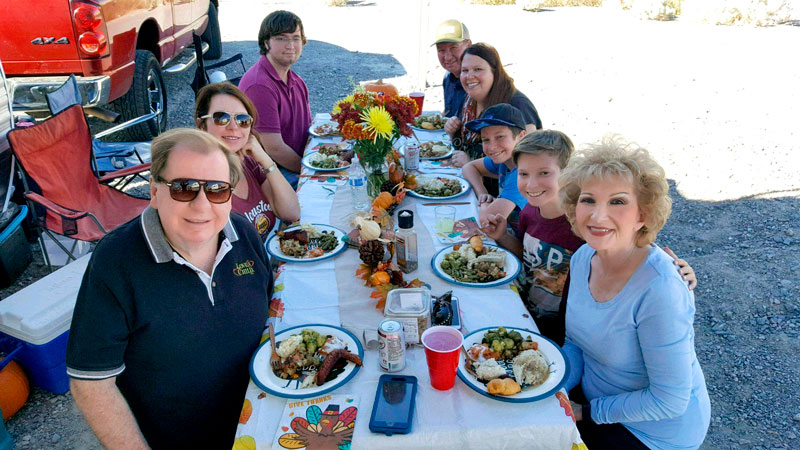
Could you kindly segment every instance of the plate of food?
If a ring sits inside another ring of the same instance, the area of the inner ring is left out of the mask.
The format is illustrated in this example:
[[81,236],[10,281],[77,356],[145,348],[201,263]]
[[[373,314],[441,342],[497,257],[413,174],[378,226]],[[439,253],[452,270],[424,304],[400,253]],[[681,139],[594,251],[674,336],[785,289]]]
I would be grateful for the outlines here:
[[277,368],[271,365],[272,346],[269,340],[263,342],[251,358],[250,367],[250,375],[255,384],[264,391],[277,396],[287,398],[304,398],[321,395],[342,386],[355,376],[362,364],[364,353],[363,347],[357,338],[345,329],[333,326],[320,324],[310,324],[289,328],[275,334],[276,352],[281,360]]
[[425,174],[421,175],[417,175],[417,186],[413,190],[409,190],[408,194],[414,197],[429,200],[446,200],[455,198],[467,193],[470,189],[469,183],[464,179],[458,176],[442,174]]
[[460,379],[476,392],[493,399],[506,402],[519,403],[538,401],[555,394],[566,382],[570,371],[566,356],[560,347],[547,338],[527,329],[508,327],[490,327],[475,331],[465,336],[457,373]]
[[441,250],[431,260],[432,269],[437,276],[450,283],[463,286],[482,288],[498,286],[509,283],[515,279],[521,270],[521,263],[513,254],[502,248],[492,245],[484,244],[480,237],[476,236],[464,243],[452,245]]
[[268,252],[274,258],[288,262],[315,262],[333,257],[346,250],[346,244],[342,238],[346,235],[343,231],[333,226],[321,224],[301,224],[276,233],[270,237],[265,245]]
[[350,167],[354,152],[343,142],[338,144],[321,144],[315,147],[315,150],[305,154],[301,161],[302,165],[307,168],[316,171],[332,171],[345,170]]
[[431,131],[442,130],[447,119],[447,118],[439,114],[425,114],[416,118],[413,125],[411,125],[411,128],[418,131]]
[[[418,144],[419,148],[420,161],[430,161],[450,158],[453,154],[454,150],[449,141],[426,141]],[[403,157],[405,152],[405,146],[402,146],[398,151]]]
[[309,133],[314,136],[319,137],[324,137],[339,136],[338,123],[334,121],[325,120],[321,121],[313,122],[309,129]]

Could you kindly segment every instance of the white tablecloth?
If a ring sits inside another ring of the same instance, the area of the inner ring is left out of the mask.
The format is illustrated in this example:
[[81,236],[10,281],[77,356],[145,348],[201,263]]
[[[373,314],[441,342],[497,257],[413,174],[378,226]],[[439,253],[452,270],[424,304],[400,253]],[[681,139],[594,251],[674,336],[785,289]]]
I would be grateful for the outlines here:
[[[419,383],[412,432],[406,435],[387,436],[371,432],[367,427],[379,377],[384,373],[379,368],[377,351],[366,349],[362,368],[352,380],[332,393],[357,395],[361,398],[351,449],[439,448],[444,449],[560,449],[583,448],[576,426],[562,404],[568,402],[563,392],[538,402],[519,404],[496,401],[478,394],[458,379],[452,390],[438,391],[431,387],[423,350],[413,345],[406,353],[406,368],[399,373],[417,376]],[[382,311],[375,308],[376,299],[370,298],[371,291],[355,273],[360,263],[357,251],[348,250],[334,258],[317,263],[283,264],[279,270],[271,313],[277,331],[302,324],[321,323],[345,327],[361,337],[364,329],[375,329],[383,317]],[[419,269],[406,275],[407,279],[418,278],[429,284],[434,295],[450,290],[459,298],[464,333],[484,327],[504,325],[538,330],[511,285],[483,289],[454,286],[436,277],[430,265],[431,257],[444,246],[433,238],[434,219],[432,206],[422,206],[418,199],[407,196],[400,208],[414,210],[419,243]],[[301,221],[311,223],[328,223],[349,232],[349,215],[353,212],[348,185],[305,180],[298,191],[301,205]],[[248,421],[239,425],[236,436],[239,445],[255,441],[257,450],[271,448],[287,400],[263,392],[251,381],[246,396],[253,409]],[[471,193],[457,199],[471,204],[457,206],[456,220],[477,214],[475,196]],[[309,146],[316,145],[321,140],[313,139]]]

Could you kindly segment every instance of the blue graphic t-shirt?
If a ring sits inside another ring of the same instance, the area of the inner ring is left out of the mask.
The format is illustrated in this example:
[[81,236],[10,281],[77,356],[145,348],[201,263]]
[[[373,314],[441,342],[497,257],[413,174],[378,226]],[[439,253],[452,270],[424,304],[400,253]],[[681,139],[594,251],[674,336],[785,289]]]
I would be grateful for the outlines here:
[[488,157],[483,157],[483,164],[488,171],[499,176],[499,190],[500,188],[499,198],[503,198],[511,201],[521,209],[525,208],[527,204],[527,200],[522,195],[519,191],[517,185],[517,168],[510,169],[504,164],[496,164]]

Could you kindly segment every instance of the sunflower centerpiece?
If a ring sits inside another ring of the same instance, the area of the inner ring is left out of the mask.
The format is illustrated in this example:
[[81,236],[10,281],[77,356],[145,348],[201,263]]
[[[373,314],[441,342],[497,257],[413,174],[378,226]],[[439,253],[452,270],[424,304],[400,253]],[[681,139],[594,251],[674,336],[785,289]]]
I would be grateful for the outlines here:
[[417,104],[407,96],[386,96],[367,91],[358,87],[354,93],[337,102],[332,113],[333,120],[337,121],[339,130],[343,138],[354,141],[354,150],[367,174],[367,190],[370,197],[375,197],[381,193],[381,187],[388,179],[387,156],[392,153],[395,142],[402,136],[410,136],[413,132],[408,124],[413,123],[417,110]]

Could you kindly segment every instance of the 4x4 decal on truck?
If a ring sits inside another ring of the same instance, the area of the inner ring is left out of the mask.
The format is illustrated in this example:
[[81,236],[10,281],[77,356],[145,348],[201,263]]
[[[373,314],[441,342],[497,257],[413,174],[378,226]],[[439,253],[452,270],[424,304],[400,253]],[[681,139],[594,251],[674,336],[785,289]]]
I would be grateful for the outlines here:
[[70,44],[68,37],[62,37],[57,40],[53,37],[39,37],[32,40],[30,44],[36,45],[59,44]]

